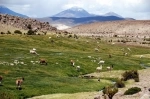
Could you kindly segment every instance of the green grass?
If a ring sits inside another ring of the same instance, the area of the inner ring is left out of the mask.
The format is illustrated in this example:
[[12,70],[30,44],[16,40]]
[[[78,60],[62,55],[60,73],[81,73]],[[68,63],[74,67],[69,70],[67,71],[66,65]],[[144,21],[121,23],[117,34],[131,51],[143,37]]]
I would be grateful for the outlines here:
[[[114,65],[114,70],[124,70],[139,69],[143,68],[139,65],[140,61],[148,64],[149,60],[148,58],[144,58],[141,60],[137,57],[131,57],[134,55],[149,54],[149,49],[139,47],[135,47],[129,46],[132,51],[128,56],[124,56],[121,50],[123,48],[127,49],[128,45],[111,45],[102,41],[99,41],[94,39],[81,37],[78,39],[64,37],[58,38],[54,35],[44,36],[38,35],[31,36],[23,35],[0,35],[0,62],[12,63],[16,60],[20,61],[25,63],[26,65],[19,64],[14,66],[0,64],[0,73],[3,77],[2,87],[0,85],[0,95],[10,96],[13,99],[21,99],[34,96],[46,94],[59,93],[69,93],[84,92],[95,91],[100,89],[109,84],[109,83],[98,82],[97,80],[89,79],[84,79],[77,76],[81,75],[95,72],[98,65],[99,58],[105,60],[105,63],[103,67],[103,72],[105,72],[107,66]],[[26,79],[23,83],[23,90],[16,90],[15,81],[18,77],[23,77]],[[31,61],[37,61],[42,57],[48,61],[48,66],[37,64],[39,63],[32,64]],[[75,67],[70,66],[70,61],[71,59],[75,60],[75,65],[81,66],[80,72],[76,71]],[[40,56],[29,54],[29,50],[35,47]],[[99,52],[96,52],[93,50],[99,46]],[[107,57],[110,54],[112,54],[112,58]],[[51,40],[55,41],[51,44]],[[92,58],[88,58],[88,56],[92,56]],[[92,60],[96,60],[96,62],[92,62]],[[51,36],[51,39],[47,37]],[[88,39],[89,43],[86,42]],[[97,41],[100,42],[101,43],[97,43]],[[108,80],[110,79],[106,78]]]

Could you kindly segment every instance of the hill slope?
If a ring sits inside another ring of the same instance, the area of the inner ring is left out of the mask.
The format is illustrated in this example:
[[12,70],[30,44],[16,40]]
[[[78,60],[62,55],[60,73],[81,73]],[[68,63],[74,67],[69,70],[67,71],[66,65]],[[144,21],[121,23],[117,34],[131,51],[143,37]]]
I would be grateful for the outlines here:
[[150,32],[149,26],[150,28],[150,20],[127,20],[125,21],[116,21],[100,22],[96,22],[94,23],[81,25],[73,27],[74,28],[67,29],[67,31],[77,34],[82,35],[87,35],[104,36],[108,36],[106,37],[110,36],[111,37],[115,35],[121,36],[125,35],[132,36],[136,36],[138,35],[140,37],[148,36]]
[[143,46],[147,46],[150,47],[150,28],[149,30],[150,24],[150,20],[127,20],[123,21],[116,21],[100,22],[96,22],[94,23],[81,25],[73,27],[74,28],[67,29],[65,30],[71,33],[77,34],[78,35],[94,37],[100,39],[105,39],[105,41],[109,42],[116,43],[120,44],[125,43],[129,45]]
[[31,29],[40,33],[46,33],[47,31],[56,32],[57,32],[57,29],[56,28],[51,26],[48,22],[41,22],[35,19],[28,18],[24,18],[10,15],[6,14],[0,14],[0,24],[1,24],[0,26],[1,32],[5,32],[5,34],[8,30],[9,32],[9,27],[8,29],[7,26],[10,27],[12,27],[10,30],[12,30],[14,26],[14,28],[21,30],[20,29],[24,31],[29,31],[27,30]]

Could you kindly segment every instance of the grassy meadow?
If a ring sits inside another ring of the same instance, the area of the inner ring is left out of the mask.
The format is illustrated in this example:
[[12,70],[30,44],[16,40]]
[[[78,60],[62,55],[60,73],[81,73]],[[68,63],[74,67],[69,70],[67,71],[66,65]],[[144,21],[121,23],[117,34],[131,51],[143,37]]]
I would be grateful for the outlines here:
[[[138,69],[136,70],[142,69],[140,63],[149,64],[149,58],[145,57],[141,59],[138,57],[133,56],[136,55],[140,55],[149,54],[149,49],[143,47],[129,46],[122,44],[119,45],[107,43],[103,41],[87,37],[79,37],[79,39],[72,38],[68,38],[67,36],[56,38],[56,34],[44,35],[34,35],[30,36],[24,35],[14,35],[10,34],[8,35],[0,35],[0,75],[3,76],[3,80],[0,86],[0,98],[2,97],[5,99],[23,99],[31,97],[36,96],[47,94],[60,93],[69,93],[86,92],[97,91],[101,89],[105,86],[112,83],[106,82],[99,82],[95,79],[84,79],[79,76],[83,75],[96,72],[96,67],[99,67],[98,63],[101,59],[105,61],[102,72],[108,72],[106,69],[107,66],[111,66],[113,63],[114,67],[113,70],[127,70]],[[24,77],[25,79],[22,86],[22,90],[16,90],[15,80],[20,77]],[[71,59],[75,61],[75,66],[79,66],[81,67],[80,71],[76,71],[76,67],[72,67],[70,64]],[[48,65],[41,65],[37,62],[41,58],[45,59],[48,63]],[[30,54],[29,50],[35,48],[36,48],[36,52],[40,55]],[[9,65],[16,60],[20,62],[16,65]],[[124,56],[123,52],[127,52],[129,54],[126,56]],[[94,51],[95,47],[99,49],[99,51]],[[112,54],[112,58],[109,58],[108,54]],[[111,80],[107,77],[102,79]],[[127,48],[131,48],[130,52]],[[124,49],[124,51],[121,50]]]

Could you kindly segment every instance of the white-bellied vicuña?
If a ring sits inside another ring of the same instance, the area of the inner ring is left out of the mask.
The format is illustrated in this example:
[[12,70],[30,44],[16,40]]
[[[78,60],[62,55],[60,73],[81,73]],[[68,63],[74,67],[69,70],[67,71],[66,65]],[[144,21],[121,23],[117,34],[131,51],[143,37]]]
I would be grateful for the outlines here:
[[140,55],[140,58],[144,57],[142,56],[144,55]]
[[100,50],[97,48],[95,48],[95,51],[98,52]]
[[44,59],[39,59],[39,63],[42,64],[43,64],[47,65],[47,61]]
[[114,66],[112,65],[107,67],[106,67],[108,71],[111,71],[112,70]]
[[126,48],[130,51],[132,50],[130,48]]
[[75,64],[74,60],[70,60],[71,67],[72,65],[74,67]]
[[0,76],[0,85],[2,82],[3,78],[4,77]]
[[100,66],[96,68],[97,73],[98,72],[102,71],[102,65],[100,65]]
[[124,53],[124,56],[127,56],[128,54],[129,53]]
[[14,60],[14,64],[16,65],[20,63],[19,62],[18,60]]
[[39,55],[36,51],[36,49],[34,48],[30,50],[30,53],[33,54]]
[[93,58],[90,56],[88,56],[88,58]]
[[106,62],[102,60],[101,61],[100,60],[98,64],[104,64]]
[[80,66],[76,66],[76,70],[79,71],[80,71]]
[[108,54],[109,58],[112,58],[112,55],[110,53],[109,56]]
[[17,87],[16,88],[20,90],[21,88],[21,86],[24,80],[24,77],[21,78],[16,80],[16,85]]

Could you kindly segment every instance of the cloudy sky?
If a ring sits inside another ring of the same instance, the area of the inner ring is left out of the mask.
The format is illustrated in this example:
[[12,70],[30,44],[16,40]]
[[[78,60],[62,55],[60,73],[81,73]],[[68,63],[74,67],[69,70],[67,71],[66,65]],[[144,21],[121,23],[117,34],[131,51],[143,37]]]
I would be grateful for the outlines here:
[[90,13],[101,15],[109,12],[114,12],[124,17],[129,17],[134,18],[138,20],[150,20],[150,0],[0,0],[0,5],[1,5],[5,6],[16,12],[26,15],[30,17],[45,17],[54,15],[62,11],[75,6],[80,7],[86,10]]

